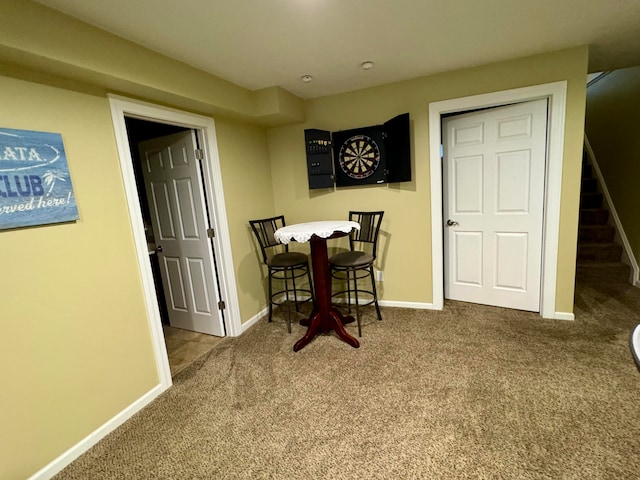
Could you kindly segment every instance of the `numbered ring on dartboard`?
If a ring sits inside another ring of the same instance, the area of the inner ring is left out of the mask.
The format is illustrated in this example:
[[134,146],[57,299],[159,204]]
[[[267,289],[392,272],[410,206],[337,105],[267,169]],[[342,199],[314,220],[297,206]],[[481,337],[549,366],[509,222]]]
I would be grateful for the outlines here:
[[339,154],[339,164],[343,172],[348,176],[355,179],[363,179],[368,177],[376,171],[380,162],[380,152],[377,143],[371,138],[365,135],[355,135],[346,140],[342,145]]

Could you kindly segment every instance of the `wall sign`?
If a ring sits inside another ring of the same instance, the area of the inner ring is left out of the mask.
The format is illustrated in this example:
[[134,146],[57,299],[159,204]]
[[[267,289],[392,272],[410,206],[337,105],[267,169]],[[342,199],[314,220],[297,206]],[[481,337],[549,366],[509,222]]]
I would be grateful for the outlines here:
[[0,229],[6,229],[71,221],[79,219],[61,134],[54,133],[0,128]]

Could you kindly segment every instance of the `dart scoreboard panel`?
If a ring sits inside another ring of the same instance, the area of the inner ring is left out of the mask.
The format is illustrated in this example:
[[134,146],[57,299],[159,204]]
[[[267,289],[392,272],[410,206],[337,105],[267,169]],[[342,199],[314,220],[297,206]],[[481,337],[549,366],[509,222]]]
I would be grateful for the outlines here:
[[309,189],[349,186],[411,181],[410,127],[409,113],[395,117],[382,125],[378,125],[334,132],[315,129],[305,129],[305,140]]
[[332,165],[331,142],[331,132],[314,129],[306,129],[305,134],[306,153],[309,187],[311,189],[333,187],[334,181]]

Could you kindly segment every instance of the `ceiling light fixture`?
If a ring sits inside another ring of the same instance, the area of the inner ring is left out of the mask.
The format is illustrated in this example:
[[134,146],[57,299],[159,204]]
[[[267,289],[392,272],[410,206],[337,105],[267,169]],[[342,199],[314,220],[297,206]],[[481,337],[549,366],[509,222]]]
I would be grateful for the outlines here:
[[313,78],[311,75],[303,75],[300,79],[302,82],[307,83],[311,82]]
[[371,61],[366,61],[362,63],[361,66],[363,70],[369,70],[373,68],[374,67],[374,63]]

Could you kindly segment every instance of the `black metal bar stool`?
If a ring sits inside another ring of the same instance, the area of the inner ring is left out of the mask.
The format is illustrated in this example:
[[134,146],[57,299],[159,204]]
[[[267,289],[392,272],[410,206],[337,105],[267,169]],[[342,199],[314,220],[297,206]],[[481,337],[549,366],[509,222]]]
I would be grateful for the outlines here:
[[[260,246],[264,263],[268,268],[268,290],[269,312],[268,321],[272,322],[273,305],[282,305],[286,303],[288,307],[287,324],[288,332],[291,333],[291,308],[290,295],[292,293],[296,311],[299,311],[299,305],[309,300],[313,301],[313,291],[308,258],[306,254],[298,252],[289,252],[288,245],[284,245],[277,241],[274,235],[275,231],[285,225],[284,215],[264,219],[250,220],[249,222]],[[296,280],[303,276],[307,277],[309,287],[302,289],[297,287]],[[273,292],[273,280],[284,281],[284,289]],[[309,298],[299,301],[299,294],[308,294]],[[285,297],[284,301],[278,301],[283,293]]]
[[[367,212],[355,211],[349,211],[349,220],[360,223],[360,230],[353,230],[349,236],[350,251],[338,253],[329,258],[332,277],[336,279],[346,280],[346,289],[333,293],[332,297],[343,296],[346,292],[349,314],[351,310],[351,296],[354,295],[355,299],[356,316],[358,328],[358,335],[361,336],[360,306],[375,304],[378,320],[382,320],[378,300],[373,265],[376,258],[378,238],[381,223],[384,212],[380,211]],[[370,277],[371,285],[370,289],[358,288],[358,280],[366,278]],[[363,294],[371,299],[360,305],[360,297]]]

